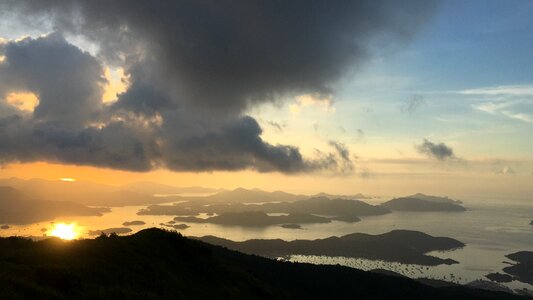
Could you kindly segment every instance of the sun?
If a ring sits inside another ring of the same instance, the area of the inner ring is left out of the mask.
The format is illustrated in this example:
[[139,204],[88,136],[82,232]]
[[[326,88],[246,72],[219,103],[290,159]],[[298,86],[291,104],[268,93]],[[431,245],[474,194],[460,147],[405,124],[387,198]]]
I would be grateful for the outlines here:
[[73,178],[64,177],[66,178],[59,178],[60,181],[67,182],[74,182],[77,180]]
[[58,237],[65,240],[72,240],[77,238],[79,234],[76,230],[75,225],[74,223],[70,224],[60,223],[56,223],[58,224],[54,224],[54,228],[50,231],[48,235]]

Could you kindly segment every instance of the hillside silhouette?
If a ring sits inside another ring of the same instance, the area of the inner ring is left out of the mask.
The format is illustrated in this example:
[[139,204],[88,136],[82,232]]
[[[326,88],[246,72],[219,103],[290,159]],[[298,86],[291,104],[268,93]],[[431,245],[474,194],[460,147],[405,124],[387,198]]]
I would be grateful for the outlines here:
[[177,233],[154,229],[147,229],[130,236],[103,235],[93,240],[83,240],[67,242],[54,238],[38,241],[14,237],[0,239],[0,299],[30,298],[51,299],[249,299],[472,299],[526,299],[511,294],[478,290],[460,286],[440,288],[427,286],[410,279],[362,271],[345,267],[282,262],[240,253],[186,238]]

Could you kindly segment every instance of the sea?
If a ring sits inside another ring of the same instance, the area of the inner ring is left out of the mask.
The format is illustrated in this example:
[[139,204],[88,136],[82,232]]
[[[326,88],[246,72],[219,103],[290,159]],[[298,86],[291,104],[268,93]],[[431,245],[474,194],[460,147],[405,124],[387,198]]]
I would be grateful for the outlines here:
[[[533,225],[529,225],[533,218],[533,202],[491,201],[470,201],[462,199],[467,211],[463,212],[394,212],[386,215],[365,217],[359,222],[349,223],[334,221],[330,223],[303,225],[301,229],[289,229],[278,226],[271,226],[263,228],[254,228],[208,224],[185,223],[191,227],[180,231],[183,235],[198,237],[210,235],[237,241],[252,239],[282,239],[286,240],[305,239],[316,239],[355,233],[381,234],[398,229],[422,231],[433,236],[442,236],[454,238],[466,244],[464,248],[441,252],[430,252],[429,255],[457,260],[458,264],[429,267],[353,258],[295,255],[285,258],[291,261],[321,264],[338,264],[365,270],[380,269],[390,270],[412,278],[425,278],[439,279],[463,284],[481,279],[486,280],[485,275],[495,272],[503,273],[502,268],[514,263],[504,256],[519,251],[533,251]],[[168,228],[161,225],[172,220],[174,216],[158,216],[136,215],[144,206],[112,207],[111,212],[98,217],[71,217],[59,218],[51,222],[44,222],[19,226],[15,225],[6,230],[0,230],[0,236],[21,236],[43,238],[55,223],[75,223],[81,238],[95,238],[88,235],[89,231],[123,227],[122,222],[140,220],[147,224],[139,226],[129,226],[133,233],[145,228],[156,227]],[[533,286],[518,281],[502,284],[512,289],[527,289],[533,291]],[[385,197],[365,201],[371,203],[381,203]]]

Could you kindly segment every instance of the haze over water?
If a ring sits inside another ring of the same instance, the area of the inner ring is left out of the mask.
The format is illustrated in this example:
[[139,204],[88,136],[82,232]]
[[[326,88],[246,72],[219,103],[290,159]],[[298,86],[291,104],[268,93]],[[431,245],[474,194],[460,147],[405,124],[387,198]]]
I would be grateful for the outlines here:
[[[339,264],[367,270],[386,269],[414,278],[427,277],[465,284],[480,279],[484,288],[501,288],[496,281],[512,289],[533,289],[531,274],[517,274],[533,262],[533,0],[441,0],[370,1],[366,0],[304,1],[189,1],[0,0],[0,237],[19,236],[41,239],[53,236],[66,240],[95,238],[101,234],[131,235],[152,227],[178,231],[189,237],[213,236],[237,242],[267,238],[263,248],[240,248],[247,254],[286,253],[277,259],[325,264]],[[350,258],[320,255],[342,244]],[[327,239],[337,237],[321,243],[284,243],[279,241]],[[443,253],[432,250],[457,248],[462,242],[466,245]],[[514,261],[505,256],[522,251]],[[380,235],[373,239],[352,233]],[[403,260],[427,265],[400,264]],[[430,249],[431,259],[421,249]]]

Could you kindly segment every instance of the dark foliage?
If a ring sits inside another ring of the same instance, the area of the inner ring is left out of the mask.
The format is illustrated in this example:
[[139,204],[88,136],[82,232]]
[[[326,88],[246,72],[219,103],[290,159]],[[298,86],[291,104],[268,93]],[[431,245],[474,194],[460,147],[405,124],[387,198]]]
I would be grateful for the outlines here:
[[516,296],[461,287],[445,288],[433,288],[406,278],[399,278],[337,266],[321,266],[281,262],[244,254],[185,238],[179,234],[155,229],[148,229],[131,236],[103,235],[96,239],[67,242],[56,239],[49,239],[36,242],[21,238],[0,238],[0,299],[223,299],[423,299],[521,299]]

